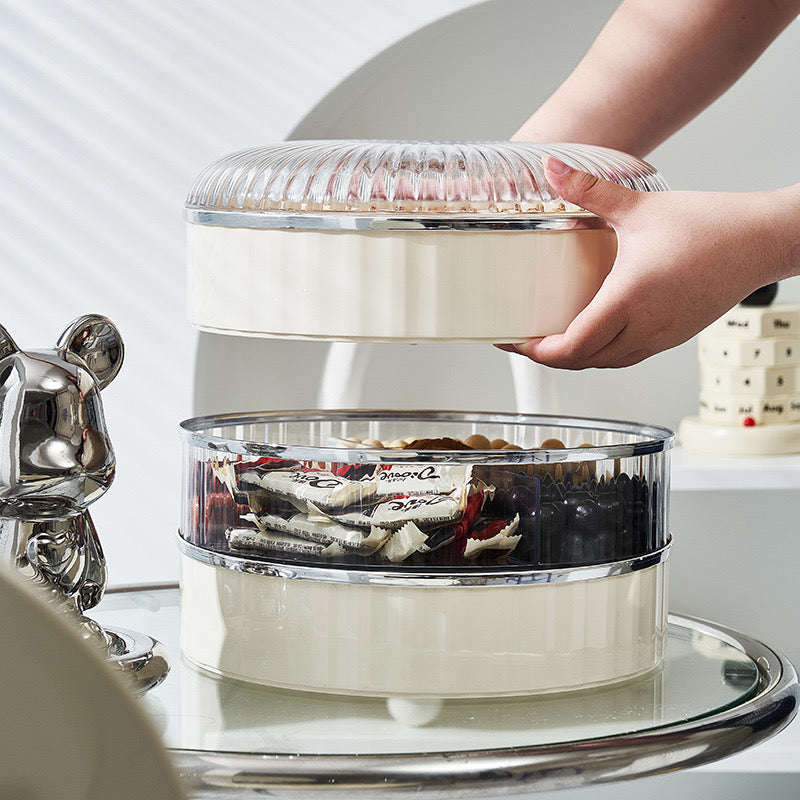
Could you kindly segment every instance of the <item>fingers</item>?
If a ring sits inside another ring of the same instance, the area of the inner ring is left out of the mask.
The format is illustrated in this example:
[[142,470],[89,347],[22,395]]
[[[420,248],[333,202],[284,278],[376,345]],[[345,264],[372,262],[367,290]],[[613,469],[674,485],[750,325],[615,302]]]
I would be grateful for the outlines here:
[[571,342],[567,334],[550,336],[531,340],[522,344],[514,345],[504,345],[500,348],[510,352],[516,352],[546,366],[563,369],[578,370],[589,368],[622,368],[638,363],[654,353],[640,348],[636,348],[626,326],[607,344],[587,355],[583,355],[580,350],[580,344]]
[[606,368],[612,368],[614,369],[628,367],[637,364],[655,354],[656,350],[652,350],[638,349],[617,360],[611,362],[605,365]]
[[602,179],[592,174],[573,169],[558,159],[548,155],[544,160],[545,177],[552,187],[565,199],[605,219],[612,225],[616,224],[636,201],[640,193],[636,191]]
[[572,322],[564,333],[533,339],[513,347],[516,351],[540,363],[557,368],[579,369],[608,366],[627,355],[627,351],[634,349],[626,341],[627,317],[623,308],[613,302],[610,296],[612,292],[604,285],[593,300]]
[[[577,315],[564,333],[537,338],[518,345],[498,345],[501,349],[517,352],[547,366],[569,369],[583,369],[589,367],[617,367],[628,366],[653,354],[643,349],[635,331],[637,326],[629,326],[631,305],[626,299],[626,281],[616,273],[617,263],[588,306]],[[547,157],[544,164],[546,178],[555,191],[565,199],[603,218],[614,228],[621,224],[627,214],[641,198],[642,193],[572,168],[555,158]]]
[[537,362],[551,367],[574,370],[590,368],[619,368],[628,367],[638,363],[668,347],[673,346],[676,342],[666,343],[649,339],[639,326],[622,321],[602,328],[593,328],[593,322],[576,318],[575,322],[562,334],[536,338],[518,345],[498,345],[501,349],[511,352],[517,352]]

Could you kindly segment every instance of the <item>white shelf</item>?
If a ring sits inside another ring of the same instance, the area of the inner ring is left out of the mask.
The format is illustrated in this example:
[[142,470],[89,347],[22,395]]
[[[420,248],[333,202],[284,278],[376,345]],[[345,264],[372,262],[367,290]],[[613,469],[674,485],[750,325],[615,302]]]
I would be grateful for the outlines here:
[[716,456],[691,453],[677,446],[672,453],[671,487],[673,491],[734,490],[800,490],[800,455],[758,456]]

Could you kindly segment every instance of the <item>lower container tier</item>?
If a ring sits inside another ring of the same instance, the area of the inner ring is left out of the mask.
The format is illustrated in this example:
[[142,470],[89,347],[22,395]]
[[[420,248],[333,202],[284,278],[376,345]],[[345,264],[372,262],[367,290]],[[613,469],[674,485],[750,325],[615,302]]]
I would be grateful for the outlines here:
[[373,696],[441,697],[480,697],[552,692],[593,687],[639,676],[660,665],[663,655],[667,610],[667,547],[652,565],[595,578],[587,568],[585,579],[533,572],[525,584],[517,575],[509,586],[494,580],[488,585],[446,585],[401,579],[372,583],[304,579],[273,573],[257,574],[198,560],[189,544],[181,555],[181,642],[184,655],[200,667],[232,678],[291,689]]

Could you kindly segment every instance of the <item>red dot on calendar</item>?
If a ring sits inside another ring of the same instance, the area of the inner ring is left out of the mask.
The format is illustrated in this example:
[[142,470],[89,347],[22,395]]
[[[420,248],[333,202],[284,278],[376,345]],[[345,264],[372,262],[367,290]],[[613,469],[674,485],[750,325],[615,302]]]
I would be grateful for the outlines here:
[[752,427],[756,425],[756,420],[752,417],[749,416],[744,418],[743,423],[744,427]]

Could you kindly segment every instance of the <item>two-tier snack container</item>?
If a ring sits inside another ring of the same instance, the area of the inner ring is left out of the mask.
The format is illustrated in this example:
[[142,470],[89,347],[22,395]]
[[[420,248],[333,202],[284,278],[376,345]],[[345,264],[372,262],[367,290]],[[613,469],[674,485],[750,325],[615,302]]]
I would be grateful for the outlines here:
[[[660,427],[624,422],[488,412],[320,410],[232,413],[184,421],[184,489],[180,535],[182,648],[189,661],[220,675],[291,689],[394,697],[487,697],[589,688],[642,675],[660,666],[666,630],[670,432]],[[495,143],[349,142],[290,142],[233,154],[202,172],[187,200],[190,320],[199,328],[220,333],[336,340],[512,342],[563,330],[596,292],[613,263],[617,239],[604,221],[556,196],[543,177],[542,160],[547,155],[637,190],[666,188],[652,167],[621,153],[583,146]]]

